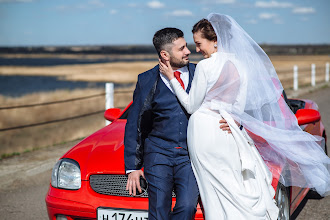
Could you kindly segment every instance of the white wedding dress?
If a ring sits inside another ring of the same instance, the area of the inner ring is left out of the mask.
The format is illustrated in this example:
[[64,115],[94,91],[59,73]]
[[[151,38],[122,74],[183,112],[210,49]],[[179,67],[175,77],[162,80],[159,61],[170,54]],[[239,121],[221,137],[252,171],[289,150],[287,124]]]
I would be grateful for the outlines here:
[[[197,66],[189,95],[183,90],[177,79],[171,79],[171,85],[181,103],[191,115],[188,126],[187,136],[189,153],[193,170],[195,174],[200,192],[206,220],[216,220],[227,219],[232,220],[241,219],[277,219],[278,209],[273,199],[275,192],[271,185],[272,175],[248,135],[237,126],[230,113],[234,108],[236,112],[244,109],[246,94],[245,70],[233,55],[221,52],[217,52],[207,59],[202,60]],[[232,134],[220,129],[219,119],[225,119],[231,128]]]

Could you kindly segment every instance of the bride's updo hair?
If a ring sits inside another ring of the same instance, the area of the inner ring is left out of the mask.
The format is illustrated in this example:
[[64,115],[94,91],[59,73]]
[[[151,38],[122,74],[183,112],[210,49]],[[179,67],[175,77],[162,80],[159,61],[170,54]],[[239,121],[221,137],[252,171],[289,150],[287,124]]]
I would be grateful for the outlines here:
[[210,22],[206,19],[202,19],[196,23],[193,27],[192,32],[193,34],[199,31],[201,32],[203,38],[204,38],[210,41],[217,41],[217,37],[215,32]]

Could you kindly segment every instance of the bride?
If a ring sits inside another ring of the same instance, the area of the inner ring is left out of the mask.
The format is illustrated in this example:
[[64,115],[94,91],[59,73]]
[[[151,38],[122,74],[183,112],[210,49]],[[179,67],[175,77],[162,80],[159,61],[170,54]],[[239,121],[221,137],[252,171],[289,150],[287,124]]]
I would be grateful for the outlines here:
[[[324,195],[330,192],[329,179],[329,170],[325,167],[330,161],[318,144],[323,139],[311,135],[301,130],[294,115],[283,101],[282,93],[283,89],[272,64],[268,57],[264,52],[236,22],[229,16],[212,13],[208,17],[195,24],[192,31],[197,52],[201,52],[205,58],[197,65],[189,96],[175,77],[169,62],[164,63],[160,59],[160,71],[167,76],[176,95],[184,107],[191,115],[188,126],[188,147],[192,165],[198,184],[203,205],[206,219],[277,219],[278,209],[273,199],[275,192],[271,185],[272,175],[264,161],[281,166],[280,181],[285,186],[296,186],[314,188],[319,194]],[[217,128],[219,119],[225,119],[231,128],[231,134]],[[266,140],[268,145],[257,150],[253,144],[257,137]],[[244,129],[238,127],[236,123],[244,124]],[[246,131],[253,135],[249,136]]]

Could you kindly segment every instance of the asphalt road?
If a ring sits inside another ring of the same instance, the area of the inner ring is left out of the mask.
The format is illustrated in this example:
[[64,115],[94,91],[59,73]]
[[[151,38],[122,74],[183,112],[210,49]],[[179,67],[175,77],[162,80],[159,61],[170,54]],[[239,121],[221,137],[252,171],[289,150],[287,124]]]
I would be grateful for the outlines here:
[[[44,200],[48,188],[52,168],[56,161],[68,150],[79,141],[74,141],[68,143],[54,146],[26,153],[0,161],[0,219],[5,220],[19,219],[36,220],[48,219],[46,208]],[[330,213],[330,196],[320,200],[316,199],[305,199],[303,203],[295,214],[297,220],[320,220],[329,219]],[[313,99],[319,106],[323,121],[328,132],[330,135],[330,88],[328,87],[313,92],[297,96],[300,98]]]

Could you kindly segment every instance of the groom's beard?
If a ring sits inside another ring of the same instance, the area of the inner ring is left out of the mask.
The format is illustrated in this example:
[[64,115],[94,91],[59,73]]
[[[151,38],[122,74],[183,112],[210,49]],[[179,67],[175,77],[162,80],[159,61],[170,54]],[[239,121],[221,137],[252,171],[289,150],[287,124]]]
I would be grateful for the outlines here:
[[185,56],[187,57],[183,57],[182,59],[178,59],[174,57],[172,57],[170,58],[170,62],[171,66],[177,68],[181,68],[187,65],[188,65],[189,61],[189,56]]

